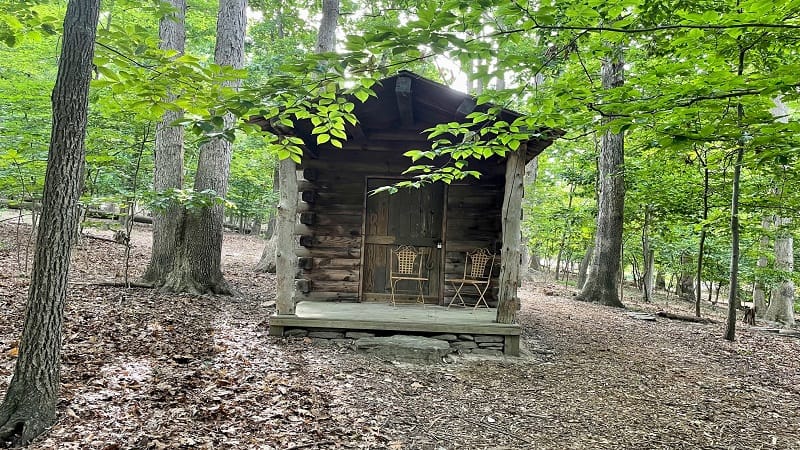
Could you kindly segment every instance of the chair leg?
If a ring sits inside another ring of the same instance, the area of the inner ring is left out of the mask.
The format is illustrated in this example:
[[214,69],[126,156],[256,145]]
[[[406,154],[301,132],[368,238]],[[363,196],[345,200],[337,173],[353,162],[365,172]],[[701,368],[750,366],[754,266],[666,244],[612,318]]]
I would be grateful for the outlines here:
[[396,289],[395,285],[398,280],[391,280],[390,284],[391,288],[391,298],[393,307],[396,307],[395,296],[395,289]]
[[422,283],[423,282],[418,280],[418,286],[420,294],[419,298],[419,302],[422,303],[423,308],[425,307],[424,294]]
[[479,294],[479,298],[474,307],[473,310],[477,310],[477,309],[482,301],[483,303],[488,310],[489,306],[487,302],[486,303],[485,295],[488,290],[489,285],[487,283],[485,286],[483,290],[482,291],[479,284],[473,284],[474,288],[475,287]]
[[460,293],[460,291],[464,286],[465,283],[461,282],[457,287],[455,283],[451,283],[455,290],[455,292],[449,304],[448,305],[448,310],[453,303],[457,297],[462,307],[466,307],[466,304],[463,298]]

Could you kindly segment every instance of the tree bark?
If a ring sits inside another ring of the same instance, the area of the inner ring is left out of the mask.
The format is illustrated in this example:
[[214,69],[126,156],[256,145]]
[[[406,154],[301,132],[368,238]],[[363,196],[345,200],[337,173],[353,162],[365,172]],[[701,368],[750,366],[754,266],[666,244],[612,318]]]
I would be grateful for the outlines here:
[[653,301],[654,267],[654,251],[651,249],[649,235],[649,228],[651,217],[651,206],[646,204],[644,214],[644,223],[642,231],[643,268],[642,279],[642,287],[643,301],[648,302]]
[[[161,195],[175,189],[183,189],[184,128],[170,125],[183,117],[182,111],[168,110],[163,113],[156,130],[154,157],[154,172],[153,189]],[[159,286],[163,285],[167,276],[173,269],[178,245],[177,234],[182,218],[182,207],[172,200],[164,211],[153,211],[153,241],[151,259],[143,278],[146,282]],[[159,47],[164,50],[174,50],[183,55],[185,48],[185,28],[186,0],[170,0],[170,5],[176,9],[174,13],[161,19],[159,32],[160,42]],[[174,101],[177,97],[175,93],[170,93],[166,101]]]
[[277,298],[276,305],[278,314],[295,314],[294,289],[294,277],[296,272],[295,237],[294,230],[297,219],[296,214],[298,194],[297,187],[296,164],[288,158],[279,162],[279,189],[280,193],[276,229],[277,243],[276,250]]
[[659,271],[656,274],[655,281],[655,285],[656,289],[666,290],[666,280],[665,280],[663,272]]
[[[564,229],[559,243],[559,247],[557,255],[555,270],[555,281],[560,279],[561,264],[565,248],[568,235],[571,233],[571,219],[570,217],[564,225]],[[575,183],[571,183],[569,193],[567,209],[568,214],[572,212],[572,206],[576,185]]]
[[[538,155],[531,160],[531,161],[526,164],[525,169],[524,182],[526,187],[535,188],[538,177]],[[541,270],[540,258],[535,248],[531,249],[527,248],[526,252],[528,256],[528,263],[523,265],[523,269],[527,272],[531,269],[537,271]],[[522,244],[527,247],[526,243]]]
[[[757,317],[787,325],[794,325],[794,314],[793,305],[795,293],[792,280],[793,264],[793,243],[792,236],[781,227],[789,224],[789,219],[775,217],[774,224],[777,232],[774,250],[775,256],[775,269],[781,271],[786,274],[785,278],[771,291],[769,308],[766,304],[764,282],[757,282],[753,294],[755,313]],[[758,268],[764,268],[768,265],[766,253],[769,246],[769,238],[767,233],[771,225],[769,218],[762,218],[762,224],[765,234],[760,241],[760,254],[757,264]],[[773,97],[774,107],[769,110],[777,122],[788,123],[790,111],[788,107],[782,100],[782,96]],[[780,194],[781,189],[775,189],[773,193]]]
[[521,229],[521,221],[520,216],[524,191],[525,147],[520,147],[517,151],[509,152],[506,164],[505,186],[502,210],[502,244],[501,265],[499,285],[499,297],[496,320],[499,323],[513,323],[520,308],[520,301],[517,295],[517,290],[520,284],[520,266],[521,256],[520,251]]
[[[295,162],[288,158],[279,162],[278,170],[279,188],[279,201],[275,232],[272,238],[276,239],[275,247],[275,263],[277,279],[277,310],[279,314],[295,314],[294,285],[294,280],[297,264],[297,258],[294,251],[295,241],[294,227],[297,221],[298,188]],[[335,52],[336,32],[339,14],[339,0],[323,0],[323,15],[318,33],[315,49],[317,53]],[[269,242],[265,248],[265,253],[269,251]]]
[[795,286],[792,279],[793,265],[793,238],[790,232],[785,228],[789,223],[789,219],[777,218],[776,223],[777,233],[774,246],[775,256],[775,270],[784,274],[783,279],[772,289],[769,304],[764,319],[773,322],[777,322],[790,327],[795,324],[794,314]]
[[[759,256],[757,262],[757,269],[764,270],[768,265],[768,260],[767,253],[769,246],[769,238],[768,234],[771,224],[770,217],[763,217],[761,221],[762,228],[764,235],[761,236],[759,243]],[[761,279],[761,274],[758,273],[753,294],[753,300],[756,317],[761,319],[765,316],[767,309],[765,290],[766,290],[764,283]]]
[[[257,264],[254,269],[257,272],[276,273],[276,254],[277,244],[276,221],[275,214],[272,214],[268,221],[267,233],[269,237],[265,245],[258,263]],[[273,192],[278,192],[279,184],[279,167],[277,164],[273,171],[273,184],[272,186]]]
[[[600,190],[598,204],[597,229],[595,239],[595,255],[590,266],[587,279],[577,299],[617,307],[624,307],[619,297],[619,284],[618,277],[620,272],[624,197],[625,192],[623,166],[624,162],[624,132],[616,133],[607,130],[602,137],[599,164]],[[617,48],[612,55],[603,61],[601,74],[602,84],[606,90],[623,85],[624,77],[622,50]],[[614,117],[604,117],[603,122],[607,124],[612,121]]]
[[277,269],[276,262],[277,243],[278,241],[277,237],[278,233],[274,232],[270,238],[266,242],[260,258],[253,271],[275,274]]
[[15,446],[26,445],[54,422],[60,379],[60,367],[61,335],[71,250],[78,225],[79,199],[83,186],[85,159],[85,141],[88,106],[88,95],[99,10],[99,0],[70,0],[65,17],[62,49],[56,82],[51,96],[53,115],[50,144],[40,223],[36,240],[36,247],[23,329],[15,371],[0,409],[0,442],[9,441]]
[[695,282],[692,269],[692,261],[691,257],[687,251],[684,251],[680,257],[681,268],[679,278],[677,285],[677,293],[681,299],[692,302],[696,299],[695,290]]
[[[730,222],[731,240],[730,278],[726,327],[724,335],[725,339],[731,341],[735,340],[736,312],[739,306],[738,289],[738,272],[740,252],[740,240],[739,217],[738,212],[740,191],[741,173],[745,149],[743,139],[737,146],[733,173]],[[743,77],[746,49],[739,42],[737,76]],[[737,122],[741,128],[744,115],[744,106],[738,102],[737,107]],[[745,130],[741,130],[743,135]]]
[[[210,207],[184,211],[178,231],[179,244],[174,267],[167,277],[163,289],[167,291],[200,294],[211,293],[221,295],[229,295],[235,293],[221,272],[221,257],[223,234],[224,207],[221,203]],[[247,0],[220,0],[217,28],[217,39],[215,51],[215,63],[221,66],[230,66],[236,69],[243,68]],[[210,190],[222,198],[227,194],[232,148],[230,141],[220,138],[213,138],[201,146],[194,186],[195,193]],[[226,130],[232,128],[236,119],[231,113],[223,115],[223,125]],[[239,80],[225,82],[229,87],[237,88],[241,85]]]
[[321,53],[334,52],[336,43],[336,31],[339,14],[339,0],[323,0],[323,4],[322,17],[316,43],[315,49],[316,53]]
[[581,290],[586,282],[588,269],[592,259],[594,252],[594,245],[590,244],[587,249],[580,263],[576,283],[576,287]]
[[698,160],[702,163],[704,175],[703,196],[703,222],[700,235],[696,276],[696,286],[695,313],[696,317],[701,317],[702,281],[703,268],[705,252],[705,243],[707,235],[707,226],[706,222],[708,218],[709,208],[709,196],[710,192],[709,181],[709,171],[707,159],[707,150],[703,156],[696,150]]

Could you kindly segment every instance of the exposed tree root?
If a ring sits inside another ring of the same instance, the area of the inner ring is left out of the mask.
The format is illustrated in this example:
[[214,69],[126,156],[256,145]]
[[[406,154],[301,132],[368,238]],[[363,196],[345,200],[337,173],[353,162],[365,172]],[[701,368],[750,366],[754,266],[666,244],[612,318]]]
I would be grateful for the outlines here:
[[55,417],[42,417],[38,414],[31,413],[28,409],[36,409],[35,407],[29,408],[17,408],[14,402],[9,402],[7,398],[0,408],[0,448],[19,448],[27,445],[35,438],[44,432],[54,421]]
[[113,281],[100,281],[98,282],[71,282],[70,285],[87,286],[95,286],[118,287],[125,288],[129,287],[151,289],[158,287],[153,283],[142,281],[131,281],[127,283],[123,282]]
[[575,298],[580,301],[601,304],[601,305],[624,308],[624,306],[619,299],[617,292],[614,290],[603,289],[590,279],[579,294]]
[[196,279],[191,272],[175,270],[167,278],[166,283],[159,289],[163,292],[180,293],[186,293],[196,295],[205,295],[236,296],[241,294],[228,283],[221,274],[210,279],[200,281]]

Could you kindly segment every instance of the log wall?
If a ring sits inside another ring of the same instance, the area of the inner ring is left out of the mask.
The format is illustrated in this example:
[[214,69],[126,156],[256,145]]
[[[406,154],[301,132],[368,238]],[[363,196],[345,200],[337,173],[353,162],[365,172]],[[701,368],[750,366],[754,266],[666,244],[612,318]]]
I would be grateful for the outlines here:
[[[393,152],[353,150],[321,150],[317,159],[304,158],[298,172],[298,186],[299,194],[296,253],[298,258],[296,301],[359,301],[365,187],[367,177],[396,177],[408,167],[409,160],[401,156],[402,150]],[[463,274],[466,251],[482,247],[494,252],[499,252],[501,237],[501,209],[503,198],[502,174],[493,173],[481,181],[448,186],[445,243],[445,278],[460,278]],[[450,284],[439,281],[444,284],[444,302],[448,302],[454,291]],[[465,299],[476,298],[473,288],[466,288],[462,293]],[[488,173],[500,170],[495,162],[482,169]],[[499,272],[500,257],[498,253],[495,263],[495,275]],[[490,292],[487,297],[490,301],[497,296]]]

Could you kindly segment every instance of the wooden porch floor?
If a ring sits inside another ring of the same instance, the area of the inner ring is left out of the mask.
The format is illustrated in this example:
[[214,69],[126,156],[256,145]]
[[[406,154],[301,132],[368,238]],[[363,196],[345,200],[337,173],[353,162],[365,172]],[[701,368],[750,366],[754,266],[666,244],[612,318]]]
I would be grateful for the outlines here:
[[304,301],[296,304],[296,315],[274,315],[270,317],[270,335],[282,336],[285,328],[319,328],[349,330],[361,330],[424,333],[455,333],[505,336],[506,354],[515,355],[519,354],[519,343],[520,327],[515,324],[500,324],[495,322],[496,309],[448,308],[431,305],[394,305],[382,303],[348,303]]

